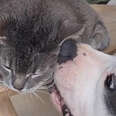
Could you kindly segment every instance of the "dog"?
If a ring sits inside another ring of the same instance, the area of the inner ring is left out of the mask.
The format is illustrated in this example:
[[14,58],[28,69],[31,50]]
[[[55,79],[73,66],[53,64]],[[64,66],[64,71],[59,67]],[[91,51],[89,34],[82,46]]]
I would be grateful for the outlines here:
[[[57,63],[54,74],[54,80],[55,84],[51,92],[51,94],[52,100],[58,110],[63,113],[63,116],[115,116],[116,114],[116,56],[114,56],[108,55],[104,53],[94,49],[90,46],[86,44],[78,43],[73,40],[69,39],[70,40],[67,40],[62,43]],[[71,54],[72,52],[73,50],[73,54]]]
[[59,45],[65,40],[71,38],[79,42],[89,44],[94,48],[98,50],[103,50],[108,47],[110,42],[110,38],[107,30],[103,22],[96,12],[90,7],[88,3],[82,0],[0,0],[0,76],[0,80],[1,84],[7,86],[8,88],[21,93],[31,93],[39,89],[45,89],[50,87],[53,79],[54,68],[57,62],[58,53],[59,49]]

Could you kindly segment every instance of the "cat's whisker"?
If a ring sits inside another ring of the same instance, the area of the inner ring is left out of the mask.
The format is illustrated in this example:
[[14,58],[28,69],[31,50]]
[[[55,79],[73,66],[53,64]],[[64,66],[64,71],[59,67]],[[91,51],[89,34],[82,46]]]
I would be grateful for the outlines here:
[[40,101],[44,104],[45,104],[45,102],[42,97],[35,92],[31,93],[37,98],[39,98]]
[[34,92],[31,94],[35,96],[33,97],[38,97],[37,93]]
[[42,93],[48,95],[50,94],[46,91],[41,89],[38,90],[34,92],[38,93]]
[[48,88],[44,86],[42,86],[36,90],[44,90],[44,91],[48,90]]
[[32,101],[34,95],[32,94],[34,93],[29,93],[29,96]]
[[49,83],[54,81],[54,79],[53,78],[49,78],[42,81],[44,83]]

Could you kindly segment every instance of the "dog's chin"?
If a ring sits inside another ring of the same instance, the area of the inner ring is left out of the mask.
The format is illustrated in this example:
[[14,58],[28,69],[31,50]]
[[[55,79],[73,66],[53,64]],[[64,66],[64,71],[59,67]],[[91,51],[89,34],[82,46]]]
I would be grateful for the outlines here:
[[63,116],[72,116],[72,114],[70,110],[67,105],[68,104],[65,104],[64,99],[61,95],[60,92],[55,84],[54,85],[50,91],[51,98],[53,103],[58,111],[63,113]]

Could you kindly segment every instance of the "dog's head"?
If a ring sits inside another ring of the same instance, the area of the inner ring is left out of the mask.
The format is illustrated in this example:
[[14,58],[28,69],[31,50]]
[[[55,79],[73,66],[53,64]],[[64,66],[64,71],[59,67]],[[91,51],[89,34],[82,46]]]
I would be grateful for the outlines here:
[[[61,111],[64,106],[64,104],[69,108],[73,116],[112,116],[116,115],[116,58],[115,56],[111,56],[98,51],[85,44],[78,44],[72,40],[66,40],[62,45],[60,52],[56,69],[54,76],[54,80],[57,88],[58,90],[53,91],[52,96],[54,100],[53,100],[60,111]],[[59,100],[59,92],[61,96]],[[69,114],[68,109],[65,109]],[[69,47],[73,45],[74,47]],[[72,53],[71,51],[73,51],[73,55]]]

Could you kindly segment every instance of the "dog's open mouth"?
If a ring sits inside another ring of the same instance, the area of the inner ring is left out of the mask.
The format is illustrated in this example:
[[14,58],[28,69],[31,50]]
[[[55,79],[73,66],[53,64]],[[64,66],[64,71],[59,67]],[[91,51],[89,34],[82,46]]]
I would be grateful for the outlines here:
[[63,98],[60,93],[56,85],[54,84],[52,88],[48,89],[51,91],[49,91],[52,97],[52,100],[54,104],[55,104],[58,109],[58,111],[59,109],[61,113],[62,111],[63,116],[74,116],[72,115],[70,110],[64,102]]

